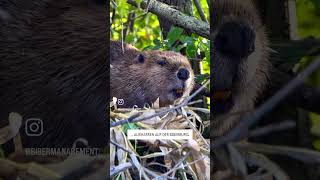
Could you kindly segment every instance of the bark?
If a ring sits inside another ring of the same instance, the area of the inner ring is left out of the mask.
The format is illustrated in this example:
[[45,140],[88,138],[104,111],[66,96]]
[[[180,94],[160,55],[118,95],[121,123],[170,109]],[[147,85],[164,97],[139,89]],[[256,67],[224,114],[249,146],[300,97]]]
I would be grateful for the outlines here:
[[[192,11],[193,13],[192,6],[192,1],[190,0],[158,0],[158,1],[166,4],[174,8],[187,15],[192,16]],[[168,33],[173,24],[171,22],[167,21],[166,17],[164,17],[158,16],[161,29],[164,39],[166,39]]]
[[177,26],[178,26],[198,35],[206,38],[209,39],[210,32],[210,28],[209,24],[190,16],[186,15],[178,10],[172,8],[168,5],[154,0],[150,0],[149,4],[148,5],[148,0],[142,0],[140,6],[133,0],[127,0],[128,3],[132,5],[137,7],[141,7],[142,9],[146,9],[151,12],[155,14],[159,17],[164,18],[168,21]]

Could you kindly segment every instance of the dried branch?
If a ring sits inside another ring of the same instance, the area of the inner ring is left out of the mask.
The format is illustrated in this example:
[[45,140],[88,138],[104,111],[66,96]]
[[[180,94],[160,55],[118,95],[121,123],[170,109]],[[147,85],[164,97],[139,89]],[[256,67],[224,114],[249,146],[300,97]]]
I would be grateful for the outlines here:
[[216,148],[226,144],[232,141],[239,140],[243,138],[243,134],[241,137],[242,132],[253,124],[259,121],[263,115],[269,112],[288,96],[293,91],[304,82],[305,79],[314,72],[320,67],[320,59],[318,58],[301,73],[287,84],[284,88],[279,91],[273,96],[269,99],[263,104],[255,111],[251,114],[246,116],[241,120],[239,124],[224,136],[217,138],[212,145],[211,148]]
[[249,133],[249,137],[256,137],[261,136],[272,133],[272,132],[281,131],[289,129],[296,127],[296,123],[293,121],[287,120],[289,121],[283,121],[279,123],[276,123],[270,124],[264,127],[255,129],[250,132]]
[[119,148],[125,151],[130,154],[134,153],[133,152],[127,149],[121,145],[117,143],[110,139],[110,143]]
[[[137,170],[141,172],[141,173],[145,179],[149,179],[147,175],[148,174],[152,176],[152,177],[156,177],[157,175],[156,173],[142,166],[139,161],[135,153],[134,154],[131,150],[127,149],[121,145],[117,143],[112,140],[110,140],[110,143],[123,150],[127,152],[128,152],[132,162],[130,167],[129,166],[129,164],[126,165],[117,169],[118,170],[125,167],[128,168],[134,166]],[[111,171],[115,169],[110,169],[110,174],[114,173]]]
[[245,160],[242,154],[235,148],[233,144],[228,144],[227,147],[229,153],[230,161],[231,165],[236,172],[236,173],[241,175],[242,177],[246,176],[248,171],[247,168]]
[[[315,87],[313,87],[305,83],[302,83],[288,98],[288,103],[290,106],[299,107],[308,111],[314,112],[320,114],[320,89]],[[268,89],[266,96],[261,98],[267,99],[270,95],[271,96],[289,82],[289,81],[295,77],[293,77],[287,73],[281,71],[275,68],[272,68],[271,77],[270,83]]]
[[300,161],[311,164],[320,164],[320,152],[314,151],[308,149],[292,147],[282,146],[268,145],[264,144],[250,143],[246,143],[240,142],[242,143],[236,143],[235,146],[245,151],[251,151],[266,154],[287,156]]
[[115,167],[110,167],[110,175],[111,177],[123,171],[127,170],[127,169],[132,167],[132,163],[128,162],[127,163],[123,163]]
[[172,169],[165,173],[157,177],[157,178],[165,176],[167,176],[171,173],[179,169],[179,167],[191,154],[189,151],[174,167]]
[[132,5],[137,7],[141,7],[143,9],[147,9],[148,6],[148,11],[152,12],[158,16],[166,19],[170,22],[175,25],[183,28],[193,33],[195,33],[199,35],[208,39],[209,39],[210,31],[210,27],[208,23],[199,20],[193,17],[189,16],[188,16],[177,10],[172,8],[168,5],[163,3],[158,2],[155,0],[150,0],[149,4],[147,0],[142,0],[142,1],[139,6],[135,0],[127,0],[128,3]]
[[[267,173],[271,173],[272,175],[277,180],[288,180],[290,179],[288,175],[276,164],[261,154],[258,154],[249,152],[248,154],[247,152],[245,157],[247,161],[251,164],[254,164],[263,169],[267,170]],[[255,179],[253,177],[249,179]],[[257,178],[260,179],[265,179],[263,178]],[[250,176],[249,174],[249,176],[248,179]]]
[[166,113],[174,111],[181,108],[182,107],[187,106],[190,100],[192,99],[203,90],[204,90],[206,86],[210,83],[209,79],[203,86],[196,91],[190,96],[188,97],[180,104],[171,108],[166,108],[163,110],[159,112],[149,116],[144,117],[142,116],[132,118],[132,117],[115,122],[111,123],[110,126],[111,127],[113,127],[121,125],[126,123],[130,123],[139,122],[150,119],[154,117],[165,115]]

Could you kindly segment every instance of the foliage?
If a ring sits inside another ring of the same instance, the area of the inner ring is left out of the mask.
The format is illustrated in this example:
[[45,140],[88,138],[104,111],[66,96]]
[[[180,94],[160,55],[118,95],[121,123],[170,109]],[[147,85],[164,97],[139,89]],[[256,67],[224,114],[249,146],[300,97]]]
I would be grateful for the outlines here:
[[319,32],[320,27],[320,23],[314,23],[319,21],[320,13],[320,1],[318,0],[297,0],[297,9],[298,27],[298,31],[301,38],[305,37],[312,36],[311,35],[319,38],[320,36],[320,30]]
[[[319,22],[320,14],[320,1],[318,0],[297,0],[297,11],[298,27],[298,31],[301,38],[303,38],[311,36],[318,38],[320,38],[320,23],[316,23],[314,22]],[[320,116],[315,114],[311,114],[310,116],[312,120],[312,124],[311,133],[320,137]],[[320,71],[319,71],[313,75],[309,78],[309,82],[314,85],[319,86],[320,84]],[[302,68],[303,68],[310,63],[313,59],[312,57],[305,57],[300,63]],[[314,143],[315,148],[319,150],[320,150],[320,140],[316,140]]]
[[[208,40],[194,34],[190,35],[184,35],[184,30],[177,27],[172,28],[169,33],[167,39],[164,39],[161,33],[159,22],[157,16],[140,9],[132,6],[125,2],[127,0],[116,0],[111,3],[112,8],[110,12],[111,13],[110,17],[115,16],[112,20],[111,35],[111,40],[124,40],[124,42],[131,44],[142,50],[167,50],[179,52],[183,50],[190,61],[195,60],[201,60],[201,73],[196,75],[198,81],[200,82],[209,77],[210,71],[210,44]],[[207,18],[209,17],[209,10],[206,0],[201,0],[200,2]],[[130,20],[129,15],[134,13],[135,15],[133,28],[127,31]],[[200,19],[197,11],[195,7],[193,7],[193,15]]]

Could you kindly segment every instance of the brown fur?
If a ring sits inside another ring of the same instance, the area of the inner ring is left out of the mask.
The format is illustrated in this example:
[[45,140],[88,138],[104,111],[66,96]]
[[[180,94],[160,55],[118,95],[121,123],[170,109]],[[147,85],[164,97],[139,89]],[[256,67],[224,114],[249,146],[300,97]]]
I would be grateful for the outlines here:
[[[256,47],[255,51],[245,60],[239,66],[237,70],[238,72],[238,77],[242,77],[236,82],[232,91],[235,103],[228,113],[214,117],[213,125],[214,129],[211,131],[214,138],[215,137],[222,136],[237,124],[241,118],[246,114],[244,112],[253,110],[256,99],[266,86],[270,66],[269,55],[268,40],[263,26],[256,10],[253,4],[250,0],[216,0],[212,5],[213,9],[212,10],[214,14],[213,19],[215,30],[215,34],[218,30],[222,23],[230,21],[244,21],[250,25],[254,31],[256,35],[255,45]],[[219,72],[219,68],[222,67],[226,57],[220,57],[218,53],[215,58],[217,62],[216,67]]]
[[36,137],[30,137],[25,134],[25,123],[23,123],[20,131],[24,147],[70,147],[77,138],[84,138],[88,140],[89,146],[102,147],[106,145],[108,135],[106,109],[108,102],[108,64],[106,36],[107,32],[106,22],[107,20],[105,6],[88,0],[60,0],[56,1],[46,0],[37,0],[33,1],[15,0],[11,1],[3,0],[0,4],[0,9],[5,16],[0,16],[0,115],[1,125],[4,125],[10,112],[19,112],[25,120],[29,118],[40,118],[43,122],[43,135]]
[[[133,46],[125,44],[123,50],[120,42],[111,42],[111,97],[123,98],[125,102],[125,107],[132,107],[136,105],[142,108],[146,103],[150,104],[157,100],[158,96],[160,101],[160,106],[166,106],[175,102],[177,102],[189,94],[193,87],[194,81],[194,77],[192,69],[189,62],[185,57],[178,53],[167,51],[149,51],[141,52]],[[190,72],[190,76],[185,85],[185,90],[182,98],[175,99],[170,91],[174,88],[181,87],[183,81],[177,78],[177,73],[180,68],[185,68]],[[141,53],[145,58],[143,63],[140,63],[137,58]],[[165,59],[166,63],[164,66],[159,65],[158,62]]]

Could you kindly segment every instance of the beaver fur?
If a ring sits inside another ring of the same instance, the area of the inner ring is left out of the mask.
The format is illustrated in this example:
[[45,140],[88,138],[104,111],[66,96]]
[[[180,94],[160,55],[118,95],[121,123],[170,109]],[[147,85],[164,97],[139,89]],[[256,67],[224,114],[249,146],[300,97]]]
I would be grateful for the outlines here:
[[[108,105],[109,80],[108,44],[106,40],[107,36],[107,13],[105,4],[100,1],[80,0],[68,0],[64,1],[40,0],[27,1],[21,0],[1,0],[0,6],[0,125],[6,125],[9,112],[16,112],[22,115],[25,122],[29,118],[39,118],[43,123],[43,133],[39,136],[27,136],[25,130],[25,123],[23,123],[20,131],[23,147],[71,147],[74,141],[79,138],[85,138],[90,146],[95,147],[106,147],[108,137],[107,114],[106,110]],[[5,148],[13,150],[11,145]]]
[[160,51],[156,50],[140,52],[137,48],[127,44],[122,45],[120,42],[111,42],[111,60],[110,58],[111,66],[111,97],[116,97],[124,100],[122,107],[132,107],[135,105],[142,108],[146,104],[150,105],[159,98],[160,106],[167,106],[179,102],[190,93],[193,88],[194,82],[194,74],[188,59],[179,53],[168,51]]
[[[216,114],[213,117],[211,134],[213,138],[224,135],[226,133],[237,124],[242,117],[252,111],[254,107],[256,99],[264,90],[267,82],[271,65],[269,58],[269,53],[268,40],[265,29],[254,5],[251,0],[217,0],[213,2],[211,10],[212,12],[213,32],[211,36],[213,42],[225,24],[232,24],[236,27],[244,27],[253,32],[254,45],[252,50],[249,54],[249,56],[237,58],[232,57],[217,51],[217,47],[213,44],[212,49],[214,54],[212,64],[213,70],[210,71],[213,75],[213,87],[226,84],[226,75],[233,74],[235,76],[230,78],[232,82],[229,90],[233,96],[230,99],[232,105],[224,113]],[[243,41],[239,41],[239,47],[236,52],[242,49],[247,42]],[[230,38],[231,39],[232,49],[237,42],[236,38]],[[239,38],[243,40],[247,35],[243,34]],[[229,32],[236,34],[237,30],[231,30]],[[212,102],[214,108],[216,100],[214,98]],[[220,46],[225,46],[225,44],[221,44]],[[234,69],[230,68],[234,65]]]

